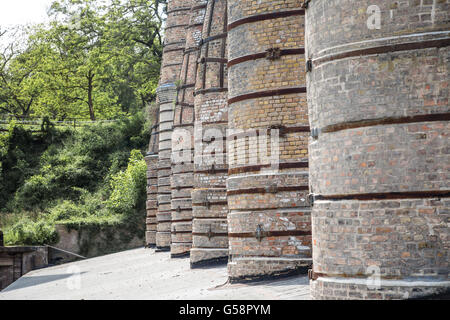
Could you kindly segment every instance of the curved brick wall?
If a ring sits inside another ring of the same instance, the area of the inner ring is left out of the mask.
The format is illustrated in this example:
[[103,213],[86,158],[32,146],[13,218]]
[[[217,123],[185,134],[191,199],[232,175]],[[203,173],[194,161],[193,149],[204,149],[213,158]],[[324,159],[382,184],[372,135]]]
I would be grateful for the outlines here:
[[172,173],[171,168],[172,140],[174,109],[177,91],[176,83],[179,78],[182,64],[186,38],[186,28],[189,23],[190,2],[188,3],[184,0],[169,0],[167,6],[167,14],[162,65],[160,79],[160,85],[157,91],[157,100],[160,108],[159,117],[159,139],[158,172],[157,221],[156,244],[157,249],[162,250],[169,250],[171,239],[171,190],[170,177]]
[[[230,260],[228,267],[231,281],[248,280],[301,272],[306,272],[311,263],[310,207],[308,201],[308,142],[309,128],[307,115],[304,47],[304,12],[299,1],[290,0],[278,1],[228,0],[228,32],[229,52],[228,56],[229,104],[229,144],[227,148],[229,160],[229,176],[227,184],[229,213],[228,222]],[[264,134],[271,132],[267,143],[263,139]],[[265,170],[271,163],[277,165],[278,169],[272,166],[270,171]],[[270,143],[279,135],[278,145]],[[269,155],[265,162],[261,160],[264,155]]]
[[[190,2],[191,4],[190,17],[189,24],[186,29],[186,43],[183,57],[183,61],[179,79],[177,100],[174,115],[174,130],[172,138],[172,170],[173,174],[171,178],[172,198],[171,202],[172,216],[171,237],[172,241],[171,246],[171,253],[172,257],[181,257],[189,254],[192,246],[192,202],[191,193],[193,186],[193,150],[194,144],[193,140],[194,132],[194,90],[197,72],[198,46],[202,36],[203,23],[206,9],[206,0],[194,0]],[[176,158],[181,154],[187,155],[187,158]]]
[[227,0],[210,0],[206,10],[195,90],[195,143],[194,173],[196,177],[194,181],[194,189],[192,193],[193,209],[193,244],[190,255],[191,267],[196,267],[214,263],[227,262],[228,258],[226,177],[227,179],[226,140],[226,132],[228,121],[227,88],[228,83],[226,66],[227,60]]
[[159,111],[157,114],[156,124],[152,127],[151,136],[149,144],[149,149],[145,159],[147,166],[147,197],[146,210],[147,214],[146,219],[146,247],[155,247],[156,245],[157,212],[158,208],[157,200],[158,192],[158,161],[159,139]]
[[307,11],[307,56],[312,59],[312,70],[308,75],[308,97],[311,127],[314,133],[310,146],[310,161],[311,189],[315,196],[313,211],[313,270],[311,286],[312,297],[316,299],[397,299],[414,298],[443,293],[450,288],[449,274],[450,234],[448,226],[450,185],[448,176],[450,159],[448,151],[450,127],[449,123],[448,86],[450,60],[449,1],[384,1],[378,5],[381,20],[380,29],[369,28],[366,22],[374,13],[366,10],[374,1],[328,0],[310,1]]

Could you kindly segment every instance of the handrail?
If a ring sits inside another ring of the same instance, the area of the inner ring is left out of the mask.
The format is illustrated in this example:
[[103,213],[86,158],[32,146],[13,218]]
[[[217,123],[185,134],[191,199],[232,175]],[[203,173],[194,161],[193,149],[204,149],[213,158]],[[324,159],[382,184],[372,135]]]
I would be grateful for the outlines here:
[[69,251],[65,250],[55,247],[49,245],[45,245],[45,246],[62,252],[78,257],[83,259],[87,259],[86,257],[79,255]]

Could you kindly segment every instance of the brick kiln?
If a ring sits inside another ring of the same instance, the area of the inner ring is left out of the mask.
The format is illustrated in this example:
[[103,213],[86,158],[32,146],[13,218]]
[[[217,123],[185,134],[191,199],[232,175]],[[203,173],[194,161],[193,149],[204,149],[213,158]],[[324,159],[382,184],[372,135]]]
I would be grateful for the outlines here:
[[160,143],[159,148],[158,173],[158,202],[157,221],[156,246],[158,250],[170,250],[171,236],[171,174],[172,138],[174,111],[174,106],[177,95],[177,88],[176,84],[179,78],[180,73],[183,60],[183,53],[185,48],[186,34],[185,30],[189,23],[189,13],[191,9],[190,3],[185,0],[169,0],[167,7],[167,17],[165,31],[165,37],[160,82],[157,92],[160,113],[159,132]]
[[147,214],[146,221],[146,246],[152,248],[156,246],[157,215],[158,207],[157,196],[158,198],[158,161],[159,139],[159,109],[156,115],[156,122],[157,124],[152,127],[150,143],[149,144],[149,149],[145,159],[147,166],[147,195],[146,210]]
[[195,92],[195,146],[194,169],[194,189],[192,193],[193,209],[193,245],[190,256],[191,266],[196,267],[228,261],[228,243],[226,178],[228,172],[226,154],[226,130],[228,125],[227,82],[227,0],[222,0],[208,1],[203,29]]
[[198,46],[202,36],[203,21],[206,9],[206,0],[192,0],[191,5],[189,24],[186,29],[186,41],[181,71],[179,79],[178,95],[173,119],[174,129],[172,139],[172,172],[171,181],[172,195],[171,206],[172,214],[171,237],[171,253],[172,257],[181,257],[189,255],[192,244],[192,196],[194,163],[193,159],[194,149],[194,89],[196,80],[199,51]]
[[[172,248],[172,257],[190,255],[191,267],[227,260],[230,281],[245,281],[305,272],[314,264],[310,271],[312,298],[317,299],[403,299],[448,294],[449,290],[449,157],[448,148],[449,132],[448,81],[450,33],[449,29],[450,1],[385,1],[374,5],[368,0],[320,0],[308,1],[286,0],[227,0],[192,1],[170,0],[158,101],[160,105],[156,247],[160,249]],[[155,163],[148,157],[149,168],[148,245],[153,240],[154,192]],[[308,49],[305,54],[305,23]]]
[[311,266],[311,248],[310,207],[308,200],[308,141],[309,129],[307,113],[304,44],[304,13],[299,0],[270,1],[228,0],[228,31],[229,129],[235,131],[230,133],[228,151],[229,155],[228,202],[229,211],[228,220],[230,260],[228,265],[230,281],[255,279],[304,272]]
[[450,201],[449,170],[449,116],[448,89],[450,58],[449,1],[385,1],[377,2],[366,0],[355,1],[347,0],[332,1],[316,0],[310,2],[307,11],[307,39],[311,70],[308,77],[308,97],[311,127],[315,133],[310,145],[311,187],[315,195],[312,218],[314,271],[311,286],[313,299],[408,299],[440,294],[449,290],[450,231],[448,226]]

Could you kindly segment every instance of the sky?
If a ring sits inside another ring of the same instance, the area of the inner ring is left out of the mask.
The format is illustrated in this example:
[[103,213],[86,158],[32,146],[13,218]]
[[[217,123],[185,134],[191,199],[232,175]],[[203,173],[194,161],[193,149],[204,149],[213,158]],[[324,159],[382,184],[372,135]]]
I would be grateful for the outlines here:
[[0,26],[3,27],[14,25],[45,22],[47,16],[46,12],[53,0],[0,0]]

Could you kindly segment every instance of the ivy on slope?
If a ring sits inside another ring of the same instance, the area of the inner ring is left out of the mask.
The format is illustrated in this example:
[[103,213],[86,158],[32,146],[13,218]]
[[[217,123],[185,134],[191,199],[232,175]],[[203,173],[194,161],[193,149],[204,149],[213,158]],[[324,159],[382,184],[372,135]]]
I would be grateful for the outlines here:
[[[14,186],[0,189],[1,196],[0,221],[5,235],[5,240],[8,245],[38,245],[55,243],[57,239],[55,224],[65,224],[71,227],[90,224],[107,225],[122,223],[133,232],[144,234],[146,183],[146,166],[143,156],[143,152],[149,140],[149,127],[140,113],[116,123],[98,124],[76,130],[52,129],[52,138],[38,150],[27,153],[27,148],[34,145],[36,136],[21,128],[21,141],[17,142],[17,129],[2,137],[1,170],[0,178],[4,181],[15,175]],[[16,152],[19,156],[13,154],[12,147]]]

